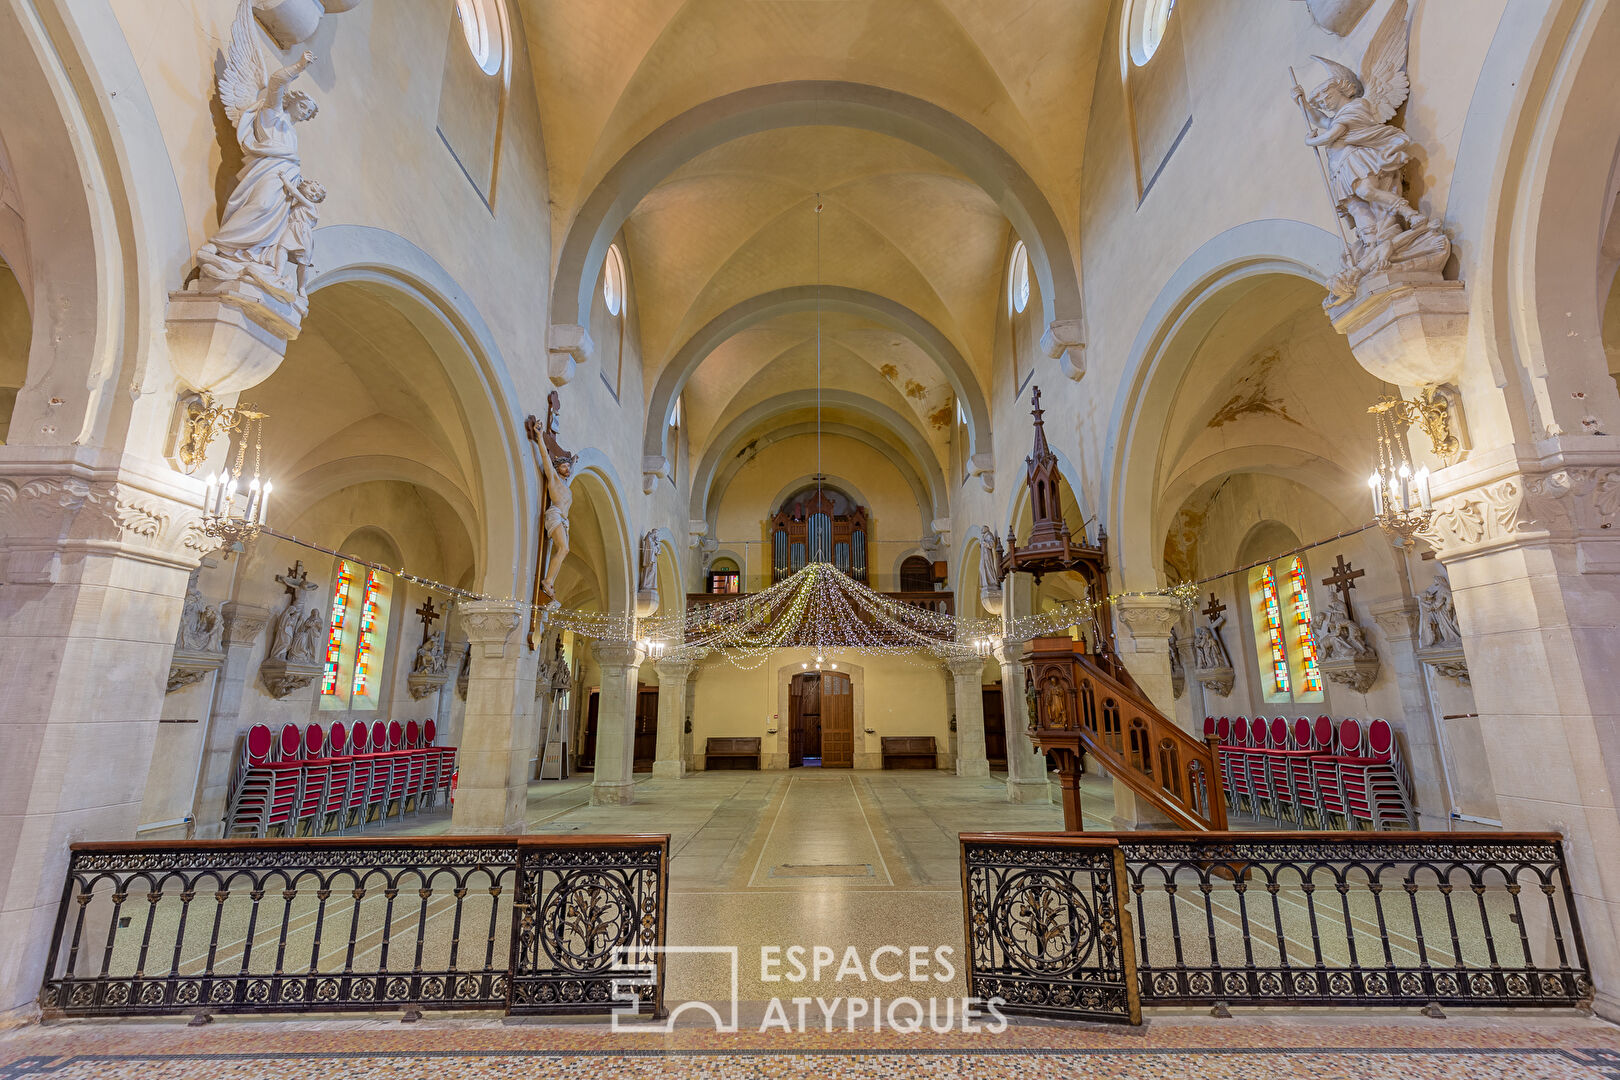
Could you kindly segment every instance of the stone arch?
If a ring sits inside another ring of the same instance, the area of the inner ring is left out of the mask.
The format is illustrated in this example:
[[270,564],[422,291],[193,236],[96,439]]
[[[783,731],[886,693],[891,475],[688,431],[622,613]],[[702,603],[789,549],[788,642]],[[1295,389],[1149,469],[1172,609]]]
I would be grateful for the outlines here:
[[[818,396],[813,388],[781,394],[758,403],[737,416],[717,435],[710,439],[703,457],[692,475],[690,511],[693,521],[707,517],[707,501],[715,472],[719,470],[725,455],[735,449],[740,441],[772,418],[795,410],[814,406]],[[934,516],[943,516],[949,501],[943,475],[931,448],[913,423],[890,407],[858,393],[836,390],[824,390],[819,397],[823,406],[862,413],[874,419],[876,429],[894,436],[912,456],[912,463],[932,494]]]
[[592,446],[578,451],[573,483],[577,501],[581,494],[587,499],[601,527],[604,562],[601,573],[604,594],[601,599],[605,611],[628,618],[633,609],[636,572],[637,545],[632,537],[627,513],[621,496],[622,488],[612,464],[601,451]]
[[643,452],[648,457],[668,457],[666,441],[671,412],[686,383],[713,350],[730,337],[773,316],[808,310],[846,312],[871,318],[911,340],[937,363],[967,411],[971,454],[991,451],[989,410],[977,377],[968,361],[936,326],[902,304],[869,291],[840,286],[804,285],[775,290],[746,300],[721,313],[685,341],[663,367],[649,400]]
[[992,198],[1026,244],[1041,287],[1044,321],[1080,320],[1082,309],[1078,274],[1060,220],[1037,184],[1010,154],[968,121],[932,103],[898,91],[854,82],[804,80],[762,85],[727,94],[694,107],[658,126],[615,162],[582,203],[559,250],[550,308],[554,322],[570,319],[578,326],[589,326],[593,288],[614,235],[647,193],[680,165],[721,144],[757,132],[792,126],[839,126],[879,132],[908,142],[951,163]]
[[358,225],[337,225],[316,230],[316,244],[323,270],[312,284],[312,292],[340,283],[359,283],[373,287],[425,337],[458,390],[458,404],[469,441],[474,446],[476,467],[473,479],[483,510],[481,535],[474,538],[481,572],[479,591],[495,595],[527,595],[536,543],[538,480],[525,447],[518,394],[494,337],[464,290],[436,260],[410,241],[390,231]]
[[[760,450],[777,442],[817,432],[817,425],[810,421],[770,430],[755,436],[746,431],[724,447],[716,443],[716,459],[724,462],[701,490],[695,486],[692,491],[693,519],[709,521],[718,506],[718,501],[735,475],[746,463],[737,452],[738,444],[751,439]],[[842,423],[824,424],[820,428],[823,433],[863,444],[886,455],[908,484],[919,507],[938,517],[936,499],[904,450],[881,433]]]
[[1157,473],[1165,424],[1176,399],[1176,390],[1189,369],[1199,343],[1244,285],[1267,276],[1293,276],[1322,283],[1338,262],[1342,242],[1324,229],[1283,218],[1244,223],[1211,238],[1178,267],[1157,295],[1129,352],[1108,427],[1110,433],[1103,459],[1109,463],[1100,500],[1111,541],[1116,578],[1125,590],[1160,588],[1159,549],[1154,548]]
[[[857,484],[848,478],[833,474],[822,474],[823,487],[836,491],[844,495],[856,504],[871,510],[871,503]],[[816,477],[814,473],[804,473],[779,487],[768,504],[768,511],[773,515],[781,510],[786,499],[796,492],[806,489],[815,483]]]

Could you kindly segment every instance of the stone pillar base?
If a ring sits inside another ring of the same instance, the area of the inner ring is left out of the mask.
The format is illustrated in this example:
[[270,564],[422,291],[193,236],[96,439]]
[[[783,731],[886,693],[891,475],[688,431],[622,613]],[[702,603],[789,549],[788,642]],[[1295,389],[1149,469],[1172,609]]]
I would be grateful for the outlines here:
[[990,773],[988,762],[982,758],[957,758],[955,766],[956,775],[964,777],[988,777]]
[[1050,802],[1052,797],[1049,783],[1044,780],[1028,780],[1008,779],[1006,783],[1008,803],[1018,804]]
[[652,773],[655,777],[673,778],[678,779],[683,778],[687,771],[684,761],[678,760],[661,760],[654,762]]
[[635,801],[634,782],[623,782],[621,783],[593,783],[591,791],[591,805],[628,805]]

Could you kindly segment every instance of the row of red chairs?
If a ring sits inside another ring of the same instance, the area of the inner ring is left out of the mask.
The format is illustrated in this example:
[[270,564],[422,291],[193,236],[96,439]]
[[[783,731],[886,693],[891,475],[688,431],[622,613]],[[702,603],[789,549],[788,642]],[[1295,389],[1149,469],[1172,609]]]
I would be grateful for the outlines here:
[[398,816],[434,805],[450,790],[455,767],[455,748],[436,746],[436,725],[431,721],[356,723],[351,727],[339,720],[329,726],[311,722],[301,731],[296,724],[286,724],[275,738],[266,725],[253,725],[242,739],[238,772],[227,807],[225,836],[246,833],[262,838],[275,829],[284,835],[313,835]]
[[1205,717],[1204,736],[1218,739],[1224,791],[1229,808],[1305,824],[1309,818],[1323,828],[1336,819],[1347,830],[1364,826],[1375,830],[1400,825],[1414,829],[1418,826],[1410,784],[1389,722],[1380,718],[1363,725],[1359,719],[1320,716],[1315,719]]

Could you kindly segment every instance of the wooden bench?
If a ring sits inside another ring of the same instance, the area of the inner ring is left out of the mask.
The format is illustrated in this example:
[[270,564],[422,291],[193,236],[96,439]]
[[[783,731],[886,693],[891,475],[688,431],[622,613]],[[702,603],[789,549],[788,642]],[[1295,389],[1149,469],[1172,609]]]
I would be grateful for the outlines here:
[[937,768],[936,745],[934,737],[909,736],[897,737],[881,737],[882,769],[933,769]]
[[707,739],[705,751],[705,770],[725,769],[746,769],[759,770],[761,766],[761,739],[757,737],[712,737]]

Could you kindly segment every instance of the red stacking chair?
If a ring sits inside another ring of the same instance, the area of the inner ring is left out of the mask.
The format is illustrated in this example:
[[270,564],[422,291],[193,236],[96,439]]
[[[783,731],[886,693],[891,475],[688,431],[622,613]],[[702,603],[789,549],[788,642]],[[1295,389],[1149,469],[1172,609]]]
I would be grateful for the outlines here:
[[262,839],[275,827],[291,834],[300,797],[303,767],[298,757],[303,737],[294,724],[286,724],[268,752],[263,750],[263,738],[249,730],[249,756],[261,762],[248,770],[229,816],[228,833],[245,829]]
[[1280,811],[1274,787],[1271,780],[1268,731],[1271,724],[1263,717],[1254,717],[1250,723],[1250,740],[1251,746],[1246,755],[1246,761],[1250,787],[1252,812],[1259,817],[1261,803],[1265,803],[1267,815],[1280,822]]
[[351,816],[354,823],[362,825],[365,821],[377,763],[368,752],[369,742],[369,728],[363,721],[354,725],[349,736],[349,747],[352,770],[344,823],[340,825],[340,830],[346,827]]
[[347,755],[347,729],[342,721],[332,723],[327,739],[327,755],[330,773],[327,791],[322,811],[321,832],[335,828],[342,833],[347,812],[347,807],[355,769],[354,759]]
[[387,734],[388,738],[387,749],[391,751],[398,751],[404,749],[404,730],[401,724],[396,720],[390,720],[387,725]]
[[[1292,762],[1298,756],[1309,756],[1308,742],[1303,748],[1291,742],[1290,722],[1285,717],[1276,717],[1270,723],[1270,748],[1265,759],[1275,807],[1279,810],[1279,820],[1283,813],[1296,822],[1300,820],[1299,804],[1292,781]],[[1301,717],[1298,722],[1304,724],[1307,737],[1309,733],[1309,721]]]
[[1324,746],[1317,736],[1325,728],[1324,738],[1328,747],[1331,747],[1331,721],[1323,715],[1313,723],[1308,717],[1299,717],[1294,721],[1293,738],[1297,752],[1289,757],[1289,782],[1301,824],[1305,824],[1307,815],[1314,817],[1316,824],[1321,826],[1321,807],[1313,771],[1313,760],[1324,752]]
[[269,728],[261,723],[252,726],[243,738],[239,767],[227,805],[224,834],[228,837],[238,830],[245,830],[257,835],[262,835],[264,821],[276,799],[276,773],[267,768],[273,756],[274,739]]
[[1222,793],[1229,810],[1236,810],[1236,798],[1232,775],[1232,748],[1230,744],[1231,732],[1229,720],[1224,716],[1213,721],[1213,732],[1217,741],[1216,749],[1217,761],[1222,777]]
[[1410,828],[1416,828],[1415,816],[1408,788],[1395,759],[1395,743],[1392,729],[1386,720],[1380,718],[1370,721],[1361,757],[1338,757],[1337,763],[1340,786],[1350,820],[1364,823],[1375,831],[1399,822]]
[[392,806],[397,806],[399,814],[403,816],[410,779],[410,758],[403,750],[404,734],[403,727],[396,719],[387,723],[387,746],[391,767],[391,777],[384,802],[382,816],[386,819]]
[[277,760],[286,762],[302,760],[303,754],[304,737],[295,724],[289,723],[283,726],[279,739],[279,754]]
[[326,740],[325,730],[320,723],[310,723],[303,734],[301,753],[302,762],[300,792],[292,830],[296,832],[298,827],[307,823],[309,836],[318,832],[325,809],[332,765],[322,755]]
[[456,754],[455,748],[438,746],[436,740],[437,733],[435,721],[429,718],[424,725],[424,738],[430,753],[435,754],[438,760],[435,787],[430,799],[436,806],[441,795],[448,796],[451,786]]
[[1231,743],[1225,766],[1229,770],[1228,782],[1233,794],[1235,804],[1252,812],[1253,804],[1248,772],[1247,749],[1250,729],[1247,718],[1239,716],[1233,724],[1231,731]]
[[1349,818],[1345,793],[1340,781],[1339,764],[1342,760],[1358,760],[1362,736],[1360,722],[1353,718],[1345,718],[1336,726],[1337,752],[1312,759],[1313,776],[1323,819],[1335,814],[1340,820],[1344,829],[1353,828]]
[[368,793],[365,813],[361,821],[369,819],[371,810],[376,807],[379,818],[385,818],[397,762],[388,754],[388,736],[385,721],[377,720],[370,725],[369,737],[373,774]]
[[424,789],[426,782],[427,753],[420,746],[420,726],[415,719],[407,721],[404,730],[404,752],[407,762],[407,775],[405,791],[401,799],[400,814],[405,813],[405,803],[409,801],[414,812],[419,812],[422,806]]

